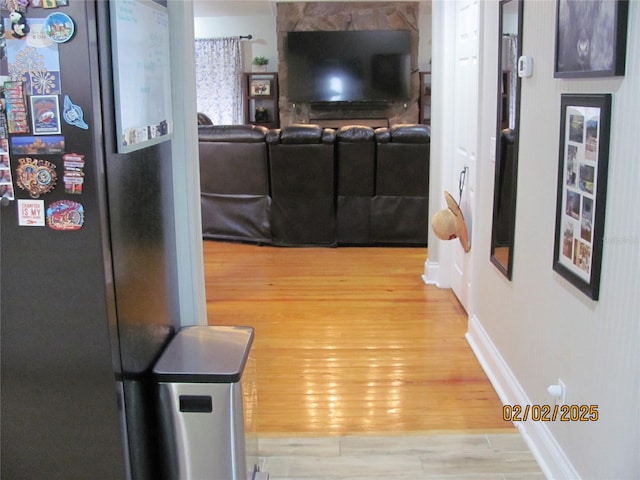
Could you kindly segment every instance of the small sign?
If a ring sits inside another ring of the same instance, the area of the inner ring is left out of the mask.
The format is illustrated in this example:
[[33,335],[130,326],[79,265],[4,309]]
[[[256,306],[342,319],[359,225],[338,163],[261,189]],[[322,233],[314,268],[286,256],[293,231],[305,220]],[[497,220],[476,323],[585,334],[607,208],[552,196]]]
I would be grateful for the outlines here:
[[63,177],[65,185],[65,192],[71,194],[81,194],[84,181],[84,173],[83,169],[85,164],[84,155],[73,153],[63,155],[64,167],[64,173]]
[[19,226],[45,226],[45,215],[44,200],[33,200],[17,199],[18,204]]

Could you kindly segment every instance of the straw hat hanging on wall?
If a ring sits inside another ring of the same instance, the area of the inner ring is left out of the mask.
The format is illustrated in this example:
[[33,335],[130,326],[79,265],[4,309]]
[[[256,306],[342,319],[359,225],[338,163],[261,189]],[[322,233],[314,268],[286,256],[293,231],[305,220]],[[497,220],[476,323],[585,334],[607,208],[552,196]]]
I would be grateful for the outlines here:
[[432,221],[432,227],[437,237],[443,240],[449,240],[458,238],[465,252],[470,252],[470,244],[468,232],[463,215],[457,203],[450,193],[445,191],[445,197],[448,207],[434,214]]

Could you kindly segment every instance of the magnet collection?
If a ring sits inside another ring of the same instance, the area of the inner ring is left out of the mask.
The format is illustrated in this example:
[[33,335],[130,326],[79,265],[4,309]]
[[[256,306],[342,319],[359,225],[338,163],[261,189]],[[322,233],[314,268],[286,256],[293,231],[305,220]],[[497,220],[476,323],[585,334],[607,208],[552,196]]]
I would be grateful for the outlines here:
[[[47,227],[57,231],[76,231],[84,225],[85,213],[83,204],[68,198],[59,199],[61,195],[79,198],[85,186],[85,166],[88,158],[81,152],[69,152],[66,148],[62,123],[84,130],[89,129],[82,107],[65,94],[61,80],[59,53],[78,34],[75,22],[64,10],[71,0],[0,0],[0,56],[2,68],[0,72],[0,198],[17,201],[18,225],[28,227]],[[42,10],[35,17],[29,17],[31,8]],[[46,200],[53,192],[58,192],[50,202]]]

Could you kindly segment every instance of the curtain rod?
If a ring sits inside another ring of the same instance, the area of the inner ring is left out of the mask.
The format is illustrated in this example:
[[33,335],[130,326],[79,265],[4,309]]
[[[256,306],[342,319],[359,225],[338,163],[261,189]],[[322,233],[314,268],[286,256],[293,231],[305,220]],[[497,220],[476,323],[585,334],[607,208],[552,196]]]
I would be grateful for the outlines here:
[[[209,37],[197,38],[194,40],[213,40],[225,38],[228,39],[238,38],[240,40],[245,39],[250,40],[254,37],[250,34],[248,35],[233,36],[227,37]],[[1,0],[0,0],[0,4],[1,2]]]

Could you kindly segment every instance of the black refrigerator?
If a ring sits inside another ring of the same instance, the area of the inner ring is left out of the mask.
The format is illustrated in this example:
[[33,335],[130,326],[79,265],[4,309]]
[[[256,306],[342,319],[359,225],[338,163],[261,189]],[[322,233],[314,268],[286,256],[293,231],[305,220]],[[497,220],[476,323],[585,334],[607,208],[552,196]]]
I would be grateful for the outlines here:
[[[171,171],[171,139],[127,153],[118,153],[110,7],[109,1],[81,0],[6,0],[1,5],[17,11],[2,10],[5,43],[1,42],[4,95],[1,123],[2,137],[2,206],[0,210],[0,402],[1,474],[3,479],[160,479],[157,469],[157,424],[151,371],[162,350],[179,327],[176,248]],[[42,34],[54,40],[56,53],[44,52]],[[23,57],[13,51],[17,41]],[[29,65],[18,72],[16,63]]]

